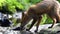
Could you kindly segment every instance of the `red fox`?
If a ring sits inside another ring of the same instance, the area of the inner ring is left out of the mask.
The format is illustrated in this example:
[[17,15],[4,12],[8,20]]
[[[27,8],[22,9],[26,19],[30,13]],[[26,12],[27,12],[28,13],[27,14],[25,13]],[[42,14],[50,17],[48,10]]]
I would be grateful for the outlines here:
[[52,28],[57,21],[59,21],[60,17],[59,12],[59,2],[55,0],[51,0],[50,2],[50,0],[46,1],[42,0],[44,1],[40,1],[42,2],[35,4],[37,5],[32,5],[27,11],[25,15],[23,17],[21,23],[20,29],[22,30],[27,23],[32,19],[33,19],[33,21],[29,29],[26,29],[29,31],[35,23],[37,21],[36,27],[37,25],[35,32],[39,31],[38,30],[39,25],[42,18],[42,16],[40,15],[47,14],[53,21],[53,25],[52,23],[51,27],[48,28]]

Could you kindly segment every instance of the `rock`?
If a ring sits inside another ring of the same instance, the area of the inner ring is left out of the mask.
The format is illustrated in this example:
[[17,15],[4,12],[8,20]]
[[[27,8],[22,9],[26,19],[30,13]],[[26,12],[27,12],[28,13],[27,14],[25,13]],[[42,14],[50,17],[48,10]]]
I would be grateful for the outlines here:
[[[22,31],[14,31],[10,29],[12,28],[8,27],[0,27],[0,34],[60,34],[60,24],[58,23],[59,24],[54,24],[56,25],[52,28],[47,28],[52,25],[50,24],[40,25],[38,29],[38,32],[36,33],[32,32],[36,29],[35,27],[37,26],[33,26],[33,28],[29,31],[24,31],[26,30]],[[31,31],[31,32],[30,33],[30,31]]]
[[5,31],[4,34],[20,34],[20,32],[19,31],[15,31],[11,30],[12,31],[7,30],[9,31]]
[[3,34],[1,31],[0,34]]
[[14,31],[9,29],[9,27],[0,27],[0,34],[20,34],[20,31]]
[[21,34],[34,34],[32,32],[26,31],[22,31]]
[[44,29],[40,30],[39,34],[60,34],[60,24],[56,25],[52,28]]

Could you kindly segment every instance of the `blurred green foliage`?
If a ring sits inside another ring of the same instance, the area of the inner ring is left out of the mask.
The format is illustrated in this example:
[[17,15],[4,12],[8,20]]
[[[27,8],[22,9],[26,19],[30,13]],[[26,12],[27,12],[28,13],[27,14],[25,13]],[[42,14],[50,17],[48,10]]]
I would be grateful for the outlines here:
[[60,0],[56,0],[59,1],[60,3]]
[[[1,11],[1,7],[3,10],[2,6],[3,8],[3,6],[7,8],[4,8],[6,9],[10,12],[15,13],[16,11],[16,9],[14,8],[18,7],[20,9],[24,9],[23,5],[16,0],[0,0],[0,9]],[[7,11],[5,11],[5,12],[6,12]]]

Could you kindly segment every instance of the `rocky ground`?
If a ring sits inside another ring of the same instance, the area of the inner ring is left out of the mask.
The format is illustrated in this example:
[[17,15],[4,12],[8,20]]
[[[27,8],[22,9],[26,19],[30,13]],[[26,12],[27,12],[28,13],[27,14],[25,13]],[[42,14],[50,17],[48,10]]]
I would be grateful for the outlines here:
[[43,25],[40,25],[39,28],[38,33],[34,33],[34,31],[36,28],[34,25],[33,27],[30,31],[32,32],[26,31],[14,31],[10,29],[12,28],[8,27],[0,27],[0,34],[60,34],[60,25],[56,24],[55,25],[53,28],[48,29],[49,26],[51,26],[51,24],[47,24]]

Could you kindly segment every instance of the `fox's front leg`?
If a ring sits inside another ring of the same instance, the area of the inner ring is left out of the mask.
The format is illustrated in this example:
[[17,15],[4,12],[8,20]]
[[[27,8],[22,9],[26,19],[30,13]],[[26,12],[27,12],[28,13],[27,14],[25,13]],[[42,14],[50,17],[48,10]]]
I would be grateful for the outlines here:
[[37,21],[35,33],[36,32],[38,31],[38,28],[40,24],[42,17],[41,15]]
[[26,30],[28,31],[32,28],[35,23],[36,23],[37,19],[34,18],[31,24],[31,26],[27,29]]
[[20,31],[21,30],[23,30],[25,25],[31,20],[31,16],[30,18],[29,16],[25,14],[21,21]]

